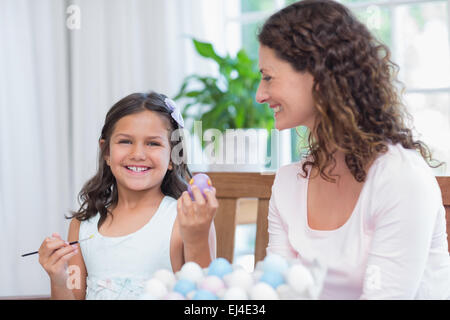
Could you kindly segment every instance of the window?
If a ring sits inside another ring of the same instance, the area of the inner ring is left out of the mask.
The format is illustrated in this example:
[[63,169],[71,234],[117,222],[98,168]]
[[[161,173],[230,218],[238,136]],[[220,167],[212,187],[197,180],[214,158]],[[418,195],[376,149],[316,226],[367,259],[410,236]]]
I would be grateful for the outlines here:
[[[449,30],[450,0],[389,0],[368,1],[364,0],[341,0],[340,2],[349,7],[361,21],[365,23],[375,36],[390,48],[392,55],[392,60],[400,66],[399,79],[405,86],[403,100],[413,117],[413,123],[417,132],[416,137],[427,143],[436,159],[447,162],[446,166],[435,169],[435,175],[450,175],[450,105],[450,34]],[[226,47],[229,52],[236,53],[241,47],[245,48],[251,57],[257,58],[258,42],[256,36],[258,29],[272,13],[294,2],[293,0],[228,0],[224,2],[226,15],[225,20]],[[284,134],[281,138],[290,155],[289,160],[285,157],[277,165],[299,160],[298,147],[298,135],[293,128],[289,134]]]

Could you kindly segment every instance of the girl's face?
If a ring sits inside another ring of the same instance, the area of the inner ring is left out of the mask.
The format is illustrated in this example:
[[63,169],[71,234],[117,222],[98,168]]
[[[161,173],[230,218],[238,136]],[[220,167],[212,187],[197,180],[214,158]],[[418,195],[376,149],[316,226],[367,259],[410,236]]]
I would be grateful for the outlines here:
[[314,103],[312,95],[313,81],[313,76],[307,72],[303,73],[296,70],[287,62],[277,57],[274,50],[266,46],[260,45],[259,52],[259,65],[262,78],[256,94],[256,101],[259,103],[268,103],[270,108],[274,111],[275,121],[275,127],[280,130],[297,127],[301,125],[306,126],[311,130],[314,123],[315,113]]
[[120,119],[116,124],[110,139],[109,152],[104,158],[109,166],[116,180],[119,193],[126,191],[138,191],[159,190],[164,177],[168,169],[173,169],[170,160],[171,149],[168,134],[168,123],[155,112],[146,110],[135,114],[128,115]]

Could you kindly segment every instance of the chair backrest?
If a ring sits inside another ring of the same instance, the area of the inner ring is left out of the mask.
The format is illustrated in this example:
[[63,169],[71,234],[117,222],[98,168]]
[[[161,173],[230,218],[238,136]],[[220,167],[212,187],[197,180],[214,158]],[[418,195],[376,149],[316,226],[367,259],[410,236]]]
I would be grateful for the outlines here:
[[[244,223],[256,223],[255,256],[255,263],[265,258],[268,241],[267,221],[269,200],[271,195],[271,189],[275,175],[270,174],[235,172],[207,172],[212,180],[217,192],[216,196],[219,203],[219,208],[215,218],[215,225],[217,237],[217,256],[226,258],[228,261],[233,262],[236,225],[241,221]],[[446,212],[447,229],[449,250],[450,250],[450,177],[437,177],[438,183],[441,189],[443,202]],[[238,202],[240,198],[257,198],[258,202],[256,215],[250,215],[240,219],[236,214]]]
[[449,252],[450,252],[450,176],[446,176],[448,177],[437,177],[437,180],[441,190],[443,203],[444,207],[446,211],[446,222],[447,236]]
[[241,219],[236,215],[238,200],[242,198],[258,198],[257,213],[255,216],[245,219],[247,223],[255,222],[257,230],[255,244],[255,262],[261,260],[265,257],[268,240],[267,224],[267,220],[269,201],[274,178],[275,174],[268,174],[240,172],[208,172],[213,184],[217,191],[216,196],[219,203],[219,208],[215,218],[215,224],[217,239],[217,256],[226,258],[229,262],[233,262],[235,234],[236,225]]

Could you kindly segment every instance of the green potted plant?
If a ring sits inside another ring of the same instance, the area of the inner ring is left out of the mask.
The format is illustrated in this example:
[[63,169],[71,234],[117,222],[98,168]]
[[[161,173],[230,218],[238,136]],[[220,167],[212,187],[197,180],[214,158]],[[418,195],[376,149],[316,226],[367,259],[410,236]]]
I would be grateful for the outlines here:
[[[249,57],[243,48],[233,58],[228,54],[221,56],[217,54],[212,44],[192,39],[196,52],[202,57],[212,60],[217,64],[219,72],[217,76],[205,76],[194,74],[187,76],[184,80],[179,91],[173,100],[182,100],[184,104],[183,115],[186,119],[200,120],[203,132],[213,129],[220,130],[224,136],[232,129],[260,129],[264,131],[266,136],[264,150],[258,150],[259,154],[266,152],[268,132],[273,128],[274,120],[273,113],[266,105],[257,103],[255,97],[260,78],[257,62]],[[202,136],[199,137],[203,147],[205,142]]]
[[[183,110],[183,116],[187,118],[201,119],[204,130],[215,128],[221,130],[241,128],[264,128],[268,131],[273,128],[273,112],[266,106],[256,102],[255,97],[260,78],[257,62],[248,56],[244,49],[240,50],[234,58],[229,55],[219,57],[211,43],[203,42],[193,39],[194,46],[198,54],[217,63],[219,72],[219,76],[203,76],[195,74],[190,75],[185,78],[179,91],[173,100],[186,98],[186,103]],[[194,105],[197,109],[195,113],[190,112]],[[196,89],[192,90],[192,85],[197,85]]]

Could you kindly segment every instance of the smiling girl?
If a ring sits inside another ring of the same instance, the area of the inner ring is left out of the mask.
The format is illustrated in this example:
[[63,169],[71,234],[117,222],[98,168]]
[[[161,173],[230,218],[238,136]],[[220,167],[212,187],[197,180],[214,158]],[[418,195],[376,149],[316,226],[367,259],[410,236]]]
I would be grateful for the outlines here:
[[[81,208],[73,213],[69,229],[68,242],[74,241],[94,235],[93,239],[80,243],[80,247],[68,245],[57,233],[44,240],[39,251],[39,261],[49,275],[51,282],[51,294],[53,299],[136,299],[142,294],[144,281],[156,271],[164,268],[177,272],[186,261],[193,261],[206,268],[215,256],[215,233],[213,219],[218,206],[215,191],[205,192],[206,198],[194,187],[195,202],[188,196],[186,180],[191,176],[186,164],[170,157],[175,143],[171,138],[174,131],[183,127],[183,120],[175,103],[164,95],[153,92],[149,94],[134,93],[120,100],[108,111],[99,141],[100,153],[97,174],[85,184],[80,193]],[[68,265],[79,274],[79,287],[68,288]],[[185,150],[181,149],[178,155],[182,157]]]

